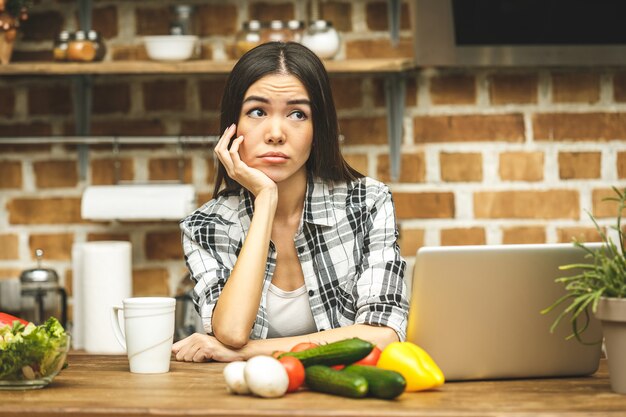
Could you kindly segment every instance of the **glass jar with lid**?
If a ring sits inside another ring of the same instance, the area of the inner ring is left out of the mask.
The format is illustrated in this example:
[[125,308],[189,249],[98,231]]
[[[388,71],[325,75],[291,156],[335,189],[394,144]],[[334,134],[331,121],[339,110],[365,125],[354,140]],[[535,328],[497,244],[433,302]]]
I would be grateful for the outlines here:
[[291,33],[291,37],[293,41],[297,42],[301,42],[304,32],[304,30],[305,26],[303,21],[295,20],[289,20],[287,23],[287,27],[288,29]]
[[67,59],[71,61],[88,62],[93,61],[96,55],[96,48],[94,44],[91,40],[87,39],[87,35],[85,31],[80,30],[75,32],[73,39],[69,41],[67,53]]
[[237,57],[240,57],[248,51],[261,44],[261,32],[262,26],[260,21],[256,20],[252,20],[243,23],[242,28],[236,35],[236,53]]
[[282,42],[286,42],[292,40],[292,36],[290,30],[286,26],[284,22],[280,20],[272,20],[267,27],[262,29],[261,35],[261,39],[262,43],[275,41]]
[[313,20],[310,25],[303,35],[302,44],[306,46],[314,52],[321,58],[326,59],[332,59],[338,52],[340,48],[340,38],[338,33],[333,27],[331,22],[323,20]]
[[94,45],[95,51],[94,61],[102,61],[106,54],[106,46],[101,36],[98,32],[94,30],[87,31],[87,39],[91,41]]
[[70,32],[66,30],[62,30],[57,36],[54,42],[53,49],[53,61],[65,61],[67,58],[67,52],[69,44],[70,38]]

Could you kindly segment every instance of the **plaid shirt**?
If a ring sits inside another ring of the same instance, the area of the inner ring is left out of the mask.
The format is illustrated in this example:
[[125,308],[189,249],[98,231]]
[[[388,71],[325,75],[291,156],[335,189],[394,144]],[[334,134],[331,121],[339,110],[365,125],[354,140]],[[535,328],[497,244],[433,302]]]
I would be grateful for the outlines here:
[[[387,186],[370,178],[362,178],[347,184],[343,182],[326,182],[309,176],[302,219],[294,240],[303,273],[313,317],[319,331],[355,324],[364,324],[388,326],[396,331],[400,340],[405,340],[408,308],[407,291],[403,278],[406,264],[401,257],[397,243],[398,236],[391,194]],[[253,201],[248,191],[242,189],[239,195],[221,196],[208,202],[181,222],[185,260],[195,284],[193,298],[207,333],[212,334],[212,313],[219,296],[234,266],[249,228],[253,211]],[[267,293],[276,265],[276,251],[274,244],[270,242],[260,306],[251,333],[253,339],[266,338],[268,333],[266,306]]]

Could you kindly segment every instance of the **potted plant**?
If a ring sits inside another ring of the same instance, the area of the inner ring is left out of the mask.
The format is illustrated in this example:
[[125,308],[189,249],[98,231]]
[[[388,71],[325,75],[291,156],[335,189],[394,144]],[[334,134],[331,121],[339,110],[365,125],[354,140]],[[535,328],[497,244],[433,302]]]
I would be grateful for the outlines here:
[[557,317],[551,328],[552,332],[561,320],[570,315],[573,332],[569,337],[575,337],[582,342],[581,335],[586,328],[586,324],[580,325],[578,319],[584,317],[583,322],[588,323],[590,311],[601,321],[605,343],[612,390],[626,395],[626,260],[624,248],[624,233],[621,227],[622,212],[626,206],[626,190],[620,192],[617,188],[612,187],[616,195],[603,200],[617,202],[617,214],[616,225],[609,228],[617,242],[603,231],[594,217],[589,215],[602,239],[602,250],[593,251],[575,240],[574,244],[587,252],[588,263],[561,266],[561,270],[579,269],[580,273],[574,276],[558,278],[555,281],[565,284],[566,294],[541,313],[546,313],[560,305],[569,303]]
[[28,16],[28,9],[30,5],[30,0],[0,0],[0,64],[7,64],[10,60],[18,28],[21,20],[26,20]]

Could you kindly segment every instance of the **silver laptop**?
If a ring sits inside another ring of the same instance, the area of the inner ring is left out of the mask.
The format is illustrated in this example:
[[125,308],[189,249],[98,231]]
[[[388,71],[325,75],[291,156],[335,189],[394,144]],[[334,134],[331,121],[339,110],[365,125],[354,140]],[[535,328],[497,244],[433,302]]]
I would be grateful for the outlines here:
[[[564,294],[563,285],[554,282],[555,278],[574,274],[574,272],[558,270],[559,266],[586,261],[584,257],[586,252],[572,244],[534,244],[530,245],[500,245],[437,247],[423,247],[418,251],[414,271],[408,329],[408,340],[424,348],[441,368],[448,381],[461,380],[576,376],[592,374],[597,370],[601,353],[601,344],[583,345],[574,339],[564,340],[572,331],[570,320],[564,319],[552,335],[549,330],[560,309],[544,316],[540,312]],[[602,334],[599,322],[591,316],[590,328],[584,332],[584,341],[595,342],[601,340]],[[591,249],[598,250],[601,244],[588,244]]]

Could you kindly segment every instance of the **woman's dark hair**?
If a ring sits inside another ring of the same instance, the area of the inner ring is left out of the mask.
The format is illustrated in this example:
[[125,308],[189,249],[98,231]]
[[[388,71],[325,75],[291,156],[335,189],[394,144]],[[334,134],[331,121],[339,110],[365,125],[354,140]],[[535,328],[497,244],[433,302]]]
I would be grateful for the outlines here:
[[[220,132],[224,132],[229,125],[238,123],[245,93],[253,83],[265,76],[273,74],[288,74],[298,78],[307,91],[311,104],[313,131],[312,151],[306,164],[307,170],[315,176],[325,179],[350,181],[364,176],[347,164],[340,152],[338,122],[327,73],[320,59],[309,49],[298,43],[269,42],[258,46],[241,57],[232,70],[227,80],[221,104]],[[219,162],[213,194],[214,197],[240,190],[241,185],[228,176],[223,165]],[[225,187],[220,190],[224,181]]]

